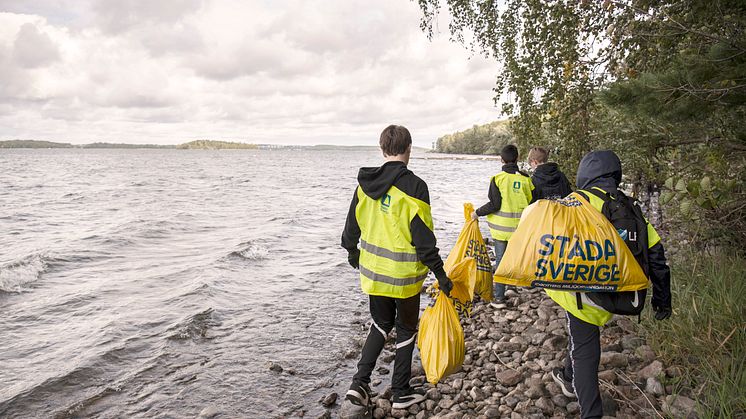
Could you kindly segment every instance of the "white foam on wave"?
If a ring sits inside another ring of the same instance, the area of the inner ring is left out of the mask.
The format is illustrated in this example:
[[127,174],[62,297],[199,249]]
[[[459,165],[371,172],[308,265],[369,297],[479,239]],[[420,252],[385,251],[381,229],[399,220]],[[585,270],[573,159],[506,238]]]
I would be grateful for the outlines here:
[[263,260],[267,258],[269,253],[267,248],[263,246],[252,244],[246,248],[237,252],[238,255],[245,259],[250,260]]
[[47,265],[43,255],[39,254],[33,254],[20,259],[0,266],[0,291],[5,292],[23,292],[24,286],[38,279],[47,267]]

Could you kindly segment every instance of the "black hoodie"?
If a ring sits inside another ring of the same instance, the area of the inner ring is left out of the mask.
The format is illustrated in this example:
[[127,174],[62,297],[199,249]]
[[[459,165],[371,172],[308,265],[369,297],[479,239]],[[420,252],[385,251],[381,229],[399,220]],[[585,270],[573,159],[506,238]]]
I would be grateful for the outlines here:
[[564,174],[559,169],[556,163],[551,162],[538,165],[532,176],[532,182],[535,188],[534,192],[534,199],[544,199],[563,198],[570,194],[572,190],[570,183]]
[[[374,199],[379,199],[389,190],[391,186],[395,186],[404,193],[430,205],[429,193],[426,183],[409,170],[403,162],[393,161],[386,163],[380,167],[369,167],[361,168],[358,175],[359,186],[365,194]],[[412,244],[415,248],[419,260],[429,268],[439,280],[446,278],[442,260],[437,247],[435,235],[419,216],[415,216],[409,225],[412,236]],[[341,245],[351,254],[359,253],[358,246],[361,233],[355,214],[358,202],[357,191],[355,189],[342,236]]]

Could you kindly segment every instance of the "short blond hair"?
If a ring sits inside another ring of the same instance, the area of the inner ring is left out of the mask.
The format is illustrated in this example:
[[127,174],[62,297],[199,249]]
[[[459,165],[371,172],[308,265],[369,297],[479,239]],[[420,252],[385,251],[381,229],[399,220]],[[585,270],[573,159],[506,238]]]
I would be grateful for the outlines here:
[[540,147],[535,147],[530,150],[528,154],[528,158],[529,162],[531,161],[535,161],[541,164],[548,162],[549,151],[547,149]]

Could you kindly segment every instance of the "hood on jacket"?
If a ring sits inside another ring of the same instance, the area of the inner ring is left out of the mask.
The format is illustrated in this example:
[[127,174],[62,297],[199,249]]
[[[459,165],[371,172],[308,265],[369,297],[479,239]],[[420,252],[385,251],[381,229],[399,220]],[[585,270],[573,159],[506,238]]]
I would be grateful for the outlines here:
[[533,176],[543,184],[552,185],[562,182],[563,179],[557,163],[549,162],[537,166],[533,174]]
[[613,151],[606,150],[591,152],[585,155],[579,164],[576,179],[576,186],[580,189],[587,189],[593,187],[599,187],[607,191],[617,189],[622,177],[622,171],[620,159]]
[[402,176],[410,172],[403,162],[396,161],[386,162],[386,163],[379,167],[364,167],[359,170],[358,177],[358,181],[364,193],[374,199],[378,199],[382,197],[397,180]]

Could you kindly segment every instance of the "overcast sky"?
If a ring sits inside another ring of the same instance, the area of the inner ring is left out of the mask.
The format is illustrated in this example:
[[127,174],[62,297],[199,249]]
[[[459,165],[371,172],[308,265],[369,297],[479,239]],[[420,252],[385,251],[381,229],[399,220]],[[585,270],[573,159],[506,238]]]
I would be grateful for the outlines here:
[[492,100],[497,65],[449,41],[445,16],[440,23],[441,33],[431,42],[419,28],[420,13],[416,3],[409,0],[242,1],[214,0],[31,0],[0,0],[0,139],[37,139],[81,143],[94,141],[173,144],[203,138],[262,143],[307,144],[376,144],[380,131],[391,122],[408,126],[417,145],[429,146],[438,136],[500,118]]

